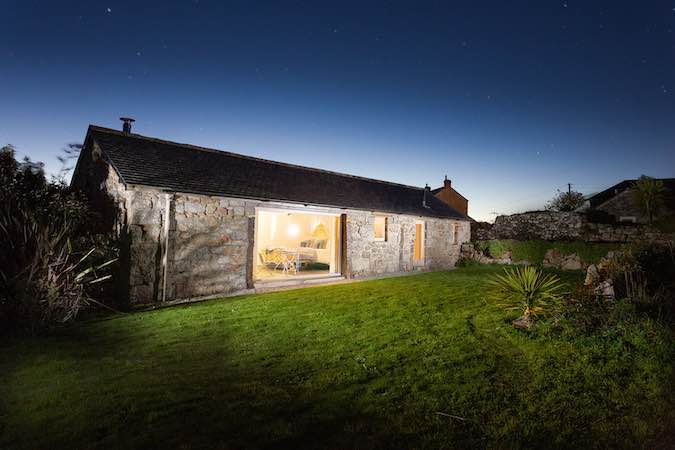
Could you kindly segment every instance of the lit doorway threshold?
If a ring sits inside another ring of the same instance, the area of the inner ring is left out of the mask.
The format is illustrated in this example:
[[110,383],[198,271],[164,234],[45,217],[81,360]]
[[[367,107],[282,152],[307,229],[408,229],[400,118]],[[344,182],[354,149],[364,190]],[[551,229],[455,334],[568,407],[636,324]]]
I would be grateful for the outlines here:
[[271,290],[287,287],[316,285],[340,281],[345,279],[341,274],[337,273],[335,274],[327,274],[315,275],[299,276],[291,278],[278,279],[258,280],[254,282],[254,288],[256,292],[260,291]]

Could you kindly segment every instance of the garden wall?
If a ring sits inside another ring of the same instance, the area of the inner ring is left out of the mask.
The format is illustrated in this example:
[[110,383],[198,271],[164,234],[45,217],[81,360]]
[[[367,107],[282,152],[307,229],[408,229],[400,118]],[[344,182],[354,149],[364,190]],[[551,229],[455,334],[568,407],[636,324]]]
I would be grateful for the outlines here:
[[662,233],[655,229],[644,225],[612,223],[597,223],[590,220],[588,214],[571,212],[538,211],[519,214],[498,216],[493,224],[479,223],[472,225],[472,240],[476,241],[502,239],[528,240],[601,242],[622,243],[640,242],[644,241],[661,242],[675,241],[675,234]]

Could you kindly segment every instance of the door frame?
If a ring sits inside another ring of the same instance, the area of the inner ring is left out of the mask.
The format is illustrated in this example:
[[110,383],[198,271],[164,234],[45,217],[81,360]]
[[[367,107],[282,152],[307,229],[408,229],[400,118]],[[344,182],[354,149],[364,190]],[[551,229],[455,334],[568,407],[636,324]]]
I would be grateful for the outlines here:
[[[425,260],[426,230],[426,226],[424,220],[415,220],[415,227],[413,245],[413,267],[420,267],[425,265]],[[415,244],[418,238],[417,233],[417,226],[420,225],[420,240],[421,238],[420,247],[420,259],[415,259]]]
[[342,211],[333,209],[307,207],[292,205],[282,205],[276,206],[267,205],[255,207],[255,214],[253,232],[253,239],[252,278],[254,282],[263,280],[257,276],[258,240],[259,225],[258,212],[287,213],[292,213],[310,215],[318,215],[336,217],[337,236],[341,241],[335,244],[336,262],[336,272],[330,272],[326,275],[313,275],[299,276],[294,279],[313,278],[319,278],[327,276],[332,276],[341,275],[343,271],[342,256],[342,241],[344,238],[341,233],[342,225]]

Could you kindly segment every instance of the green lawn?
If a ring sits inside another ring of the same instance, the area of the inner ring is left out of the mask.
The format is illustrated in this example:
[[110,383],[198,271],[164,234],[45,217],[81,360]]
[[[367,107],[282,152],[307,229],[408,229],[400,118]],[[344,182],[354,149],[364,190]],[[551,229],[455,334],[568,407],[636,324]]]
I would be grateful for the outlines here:
[[[492,267],[474,267],[445,272],[224,299],[82,323],[49,336],[6,340],[0,350],[0,448],[248,448],[252,447],[405,448],[650,447],[672,423],[673,345],[653,323],[640,323],[610,335],[572,337],[552,331],[549,323],[529,332],[512,329],[509,315],[484,301],[483,284],[487,275],[501,269]],[[580,279],[579,273],[563,275],[571,282]]]

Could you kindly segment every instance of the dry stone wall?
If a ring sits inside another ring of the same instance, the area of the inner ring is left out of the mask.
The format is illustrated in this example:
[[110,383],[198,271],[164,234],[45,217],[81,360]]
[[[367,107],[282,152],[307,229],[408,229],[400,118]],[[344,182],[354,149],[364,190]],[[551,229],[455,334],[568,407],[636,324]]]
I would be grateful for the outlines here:
[[595,223],[591,222],[586,214],[574,212],[541,211],[518,214],[498,216],[492,226],[472,226],[472,240],[512,239],[519,240],[576,240],[590,242],[613,242],[622,243],[648,241],[662,242],[675,240],[675,235],[661,233],[657,230],[643,225],[631,224],[617,224]]

